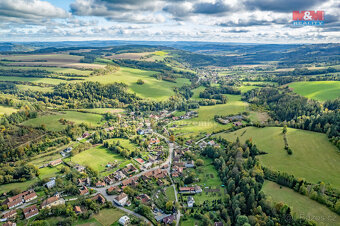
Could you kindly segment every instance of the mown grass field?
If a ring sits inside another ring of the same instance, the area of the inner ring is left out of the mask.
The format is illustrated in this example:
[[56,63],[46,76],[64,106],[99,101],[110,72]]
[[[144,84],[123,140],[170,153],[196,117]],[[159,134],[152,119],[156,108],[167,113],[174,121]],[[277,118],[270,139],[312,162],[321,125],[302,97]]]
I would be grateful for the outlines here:
[[98,214],[94,215],[94,217],[98,222],[104,226],[109,226],[113,224],[115,222],[119,220],[122,216],[126,215],[126,213],[116,208],[111,208],[109,209],[102,209]]
[[18,111],[19,110],[12,107],[3,105],[0,105],[0,116],[5,114],[9,115],[13,113]]
[[[139,96],[144,98],[148,98],[156,100],[164,100],[175,94],[174,93],[173,88],[176,87],[180,87],[184,85],[189,83],[189,79],[180,78],[176,80],[176,83],[169,82],[161,80],[158,80],[154,77],[151,76],[157,73],[155,72],[123,67],[122,67],[116,72],[112,73],[102,76],[94,76],[85,79],[88,81],[92,81],[99,82],[103,84],[108,84],[116,82],[122,82],[128,85],[129,91],[135,93]],[[144,82],[143,86],[137,84],[138,79],[142,79]]]
[[287,137],[289,146],[293,151],[293,155],[288,155],[284,148],[284,144],[282,132],[282,127],[267,127],[263,128],[247,127],[234,132],[217,134],[214,136],[220,136],[234,142],[238,136],[241,142],[244,142],[251,137],[253,142],[261,150],[268,153],[268,154],[258,156],[258,157],[263,165],[277,171],[286,172],[293,175],[298,178],[304,178],[308,181],[314,183],[321,181],[329,183],[336,188],[340,189],[340,182],[339,178],[340,172],[339,164],[340,160],[340,154],[336,147],[329,142],[325,134],[302,130],[288,128]]
[[180,134],[186,136],[195,136],[201,133],[211,133],[218,130],[230,128],[232,124],[224,125],[217,123],[214,119],[214,115],[225,115],[234,114],[246,111],[248,104],[245,102],[241,101],[241,95],[227,95],[229,101],[225,104],[222,104],[210,106],[201,106],[198,110],[198,117],[190,119],[184,120],[179,121],[174,123],[178,126],[173,129],[176,135]]
[[67,125],[64,125],[59,122],[60,119],[63,118],[71,122],[78,123],[76,124],[84,123],[88,124],[90,126],[95,126],[99,124],[102,118],[102,116],[97,114],[85,113],[73,111],[67,111],[63,112],[55,112],[52,114],[45,115],[43,116],[39,116],[36,118],[28,120],[22,123],[22,125],[36,127],[38,127],[44,124],[45,125],[47,130],[56,131],[60,131],[66,128]]
[[124,158],[120,155],[112,152],[106,148],[102,146],[98,146],[89,149],[78,154],[72,157],[71,158],[70,160],[75,163],[82,165],[91,167],[92,168],[101,174],[105,172],[106,168],[107,163],[112,163],[116,161],[122,166],[127,164],[131,162],[132,161]]
[[312,219],[319,225],[340,225],[340,216],[330,210],[325,206],[309,198],[298,193],[291,189],[285,187],[281,187],[277,184],[273,182],[269,181],[265,181],[264,185],[263,185],[262,189],[269,199],[275,202],[282,202],[286,204],[291,207],[296,217],[301,217],[307,219]]
[[59,172],[60,174],[60,170],[58,170],[62,167],[58,166],[55,166],[57,167],[46,167],[39,169],[39,173],[40,173],[39,177],[42,179],[46,178],[55,177]]
[[340,97],[340,81],[309,81],[307,82],[297,82],[288,84],[289,87],[296,93],[311,99],[314,99],[320,101],[332,100]]

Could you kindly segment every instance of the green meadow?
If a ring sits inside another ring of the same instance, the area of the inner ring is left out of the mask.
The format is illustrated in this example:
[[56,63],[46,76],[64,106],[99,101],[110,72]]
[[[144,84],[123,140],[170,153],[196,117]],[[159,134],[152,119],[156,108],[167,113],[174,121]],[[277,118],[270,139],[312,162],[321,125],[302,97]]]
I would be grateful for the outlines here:
[[220,124],[214,121],[214,115],[225,115],[234,114],[246,111],[248,104],[245,102],[241,101],[241,95],[227,95],[229,101],[225,104],[221,104],[210,106],[201,106],[198,110],[198,117],[190,119],[184,120],[179,121],[174,123],[178,126],[173,129],[176,135],[180,134],[186,136],[195,136],[201,133],[211,133],[219,130],[231,128],[231,124],[225,125]]
[[66,111],[64,112],[54,112],[50,114],[39,116],[36,118],[28,120],[22,123],[22,125],[36,127],[38,127],[44,124],[45,125],[47,130],[56,131],[60,131],[66,128],[66,125],[63,125],[58,121],[63,118],[71,122],[78,123],[76,124],[84,123],[88,124],[90,126],[95,126],[99,124],[102,118],[102,116],[97,114],[85,113],[73,111]]
[[[127,84],[129,88],[129,91],[135,93],[139,96],[143,98],[147,98],[157,100],[164,100],[175,94],[173,90],[174,87],[180,87],[184,85],[189,83],[189,80],[184,78],[178,78],[175,83],[159,80],[151,76],[156,74],[156,72],[123,67],[121,67],[117,72],[111,73],[101,76],[95,76],[86,78],[86,81],[92,81],[99,82],[103,84],[108,84],[116,82],[121,82]],[[144,81],[144,85],[138,85],[137,82],[140,78]]]
[[319,225],[340,225],[340,216],[333,212],[325,206],[313,200],[306,196],[302,195],[298,193],[293,190],[286,187],[282,187],[274,182],[269,181],[265,181],[264,186],[263,184],[262,190],[267,196],[271,200],[277,203],[282,202],[286,204],[292,208],[293,213],[297,217],[301,217],[307,219],[312,219]]
[[91,109],[79,109],[79,111],[83,111],[85,112],[101,114],[110,113],[114,114],[123,113],[124,111],[124,109],[120,108],[95,108]]
[[42,87],[38,86],[22,85],[16,85],[18,89],[23,90],[29,90],[37,92],[52,92],[53,90],[53,88],[51,87]]
[[340,182],[339,178],[340,172],[339,164],[340,158],[340,154],[336,147],[328,141],[327,135],[309,131],[288,128],[287,137],[289,146],[293,151],[293,155],[288,155],[284,148],[284,144],[282,132],[282,127],[268,127],[262,128],[250,127],[246,127],[234,132],[217,134],[214,136],[220,136],[225,138],[230,141],[235,141],[238,136],[241,142],[244,142],[250,138],[257,147],[268,154],[258,156],[262,164],[267,167],[277,171],[286,172],[293,175],[298,178],[304,178],[308,181],[314,183],[322,182],[329,183],[336,188],[340,189]]
[[3,105],[0,105],[0,116],[5,114],[9,115],[13,113],[18,111],[19,110],[12,107]]
[[125,158],[118,154],[114,153],[108,149],[102,146],[96,146],[80,153],[70,158],[71,161],[78,164],[91,167],[92,168],[98,172],[103,176],[105,172],[106,166],[108,163],[112,163],[116,161],[118,161],[120,167],[129,164],[127,163],[131,163],[131,160]]
[[55,85],[62,83],[65,83],[66,81],[62,79],[45,78],[31,77],[25,77],[7,76],[0,76],[0,81],[10,81],[8,82],[16,81],[29,82],[40,83],[44,83],[48,84]]
[[289,87],[295,92],[300,95],[304,96],[308,98],[317,100],[321,101],[332,100],[340,97],[340,81],[309,81],[307,82],[296,82],[288,84]]

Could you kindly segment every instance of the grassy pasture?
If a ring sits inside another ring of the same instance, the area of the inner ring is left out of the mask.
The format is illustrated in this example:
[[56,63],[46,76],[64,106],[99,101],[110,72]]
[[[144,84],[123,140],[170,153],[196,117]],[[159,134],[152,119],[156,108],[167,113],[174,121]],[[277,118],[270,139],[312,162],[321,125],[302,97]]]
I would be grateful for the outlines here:
[[85,112],[101,114],[109,113],[114,114],[123,113],[124,111],[124,109],[118,108],[95,108],[91,109],[78,109],[81,111],[85,111]]
[[340,81],[309,81],[307,82],[296,82],[288,84],[289,87],[296,93],[311,99],[313,99],[321,101],[332,100],[340,97]]
[[22,85],[16,85],[18,89],[23,90],[27,90],[42,92],[52,92],[53,90],[53,88],[51,87],[42,87],[38,86]]
[[263,185],[262,189],[269,199],[275,202],[282,202],[293,208],[292,209],[296,217],[301,217],[309,219],[313,219],[318,225],[340,225],[340,216],[330,210],[325,206],[309,198],[298,193],[291,189],[285,187],[281,187],[277,184],[273,182],[269,181],[265,181],[264,185]]
[[97,114],[85,113],[73,111],[66,111],[64,112],[60,112],[46,115],[31,119],[24,122],[22,124],[26,126],[38,127],[42,125],[43,124],[45,125],[47,130],[56,131],[60,131],[66,128],[66,125],[62,125],[59,121],[62,117],[63,118],[67,120],[78,124],[82,123],[86,123],[91,126],[94,126],[100,123],[102,116]]
[[217,134],[214,136],[221,136],[230,141],[235,141],[238,136],[241,142],[251,138],[260,150],[269,153],[267,154],[258,156],[262,164],[267,167],[277,171],[286,172],[293,175],[298,178],[304,178],[308,181],[314,183],[321,181],[329,183],[336,188],[340,189],[340,181],[338,175],[340,175],[339,160],[340,162],[340,154],[335,146],[329,142],[325,134],[302,130],[288,128],[287,137],[289,146],[293,149],[293,155],[288,155],[284,148],[284,144],[282,132],[282,127],[267,127],[263,128],[247,127],[234,132]]
[[241,95],[227,95],[229,101],[225,104],[222,104],[210,106],[201,106],[198,110],[198,117],[186,120],[182,120],[175,123],[179,126],[174,129],[175,134],[185,134],[185,136],[195,136],[201,133],[210,133],[218,130],[230,128],[231,124],[226,125],[222,125],[214,121],[214,115],[222,115],[235,114],[241,112],[246,111],[248,104],[245,102],[241,101]]
[[3,192],[8,192],[14,189],[18,188],[23,191],[26,190],[34,184],[40,180],[37,178],[35,178],[35,179],[23,182],[14,183],[6,184],[0,186],[0,194],[5,193]]
[[[86,78],[87,81],[92,81],[99,82],[103,84],[108,84],[116,82],[123,82],[129,86],[129,91],[135,93],[139,96],[144,98],[148,98],[158,100],[164,100],[175,94],[174,93],[173,88],[182,86],[184,84],[189,83],[189,79],[180,78],[176,80],[177,82],[175,83],[159,80],[151,76],[157,72],[121,67],[119,71],[102,76],[95,76]],[[142,79],[145,83],[142,85],[138,85],[137,82],[138,79]]]
[[108,163],[112,163],[116,161],[122,166],[123,166],[131,162],[131,160],[128,160],[122,157],[121,155],[113,153],[109,150],[105,148],[102,146],[97,146],[82,152],[72,157],[71,160],[73,162],[82,165],[89,166],[100,173],[104,172]]
[[18,111],[19,110],[12,107],[3,105],[0,105],[0,116],[5,114],[9,115],[13,113]]
[[3,70],[10,70],[14,69],[27,70],[45,70],[50,72],[61,73],[70,73],[80,75],[88,75],[93,71],[89,70],[82,70],[71,68],[52,67],[34,67],[16,66],[2,66],[1,64],[0,69]]

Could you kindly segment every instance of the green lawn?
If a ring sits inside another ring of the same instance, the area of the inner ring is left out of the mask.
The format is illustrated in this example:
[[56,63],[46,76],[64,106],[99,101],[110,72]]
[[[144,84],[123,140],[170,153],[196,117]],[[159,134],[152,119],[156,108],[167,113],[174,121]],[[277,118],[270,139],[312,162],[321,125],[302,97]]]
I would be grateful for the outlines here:
[[181,218],[180,222],[180,226],[193,226],[197,224],[198,226],[200,222],[201,224],[201,222],[197,220],[192,217],[188,218],[187,220],[183,220],[183,218]]
[[137,145],[133,143],[131,143],[128,139],[118,138],[111,138],[113,139],[104,140],[110,143],[116,142],[115,143],[119,141],[120,145],[125,148],[129,150],[133,150],[137,148]]
[[248,104],[245,102],[241,101],[241,95],[227,95],[229,101],[225,104],[221,104],[210,106],[201,106],[198,110],[198,117],[186,120],[182,120],[175,123],[179,126],[174,129],[175,134],[184,134],[184,136],[195,136],[201,133],[211,133],[214,131],[230,128],[232,124],[224,125],[217,123],[214,119],[214,115],[222,115],[235,114],[241,112],[246,111]]
[[[127,84],[129,88],[129,91],[135,93],[139,96],[143,98],[148,98],[156,100],[164,100],[175,94],[174,93],[173,88],[176,87],[180,87],[184,85],[189,83],[189,80],[184,78],[178,78],[175,83],[165,81],[161,80],[157,80],[155,77],[151,77],[157,72],[121,67],[119,71],[102,76],[95,76],[86,78],[87,81],[96,81],[105,84],[116,82],[122,82]],[[138,79],[142,79],[145,83],[142,85],[138,85],[137,82]]]
[[94,215],[94,218],[100,223],[105,226],[108,226],[119,220],[122,216],[126,215],[126,213],[116,208],[112,208],[110,209],[102,209],[98,214]]
[[47,178],[54,177],[60,172],[59,169],[61,167],[55,166],[57,167],[46,167],[39,169],[39,173],[40,173],[39,177],[42,179]]
[[282,127],[267,127],[263,128],[247,127],[230,133],[218,134],[214,136],[221,136],[231,141],[235,141],[238,136],[241,142],[251,138],[260,150],[267,152],[268,154],[258,156],[258,157],[263,165],[277,171],[285,172],[292,174],[296,177],[304,178],[308,181],[314,183],[321,181],[328,183],[337,188],[340,189],[340,182],[339,178],[340,172],[339,164],[340,160],[340,154],[336,147],[329,142],[325,134],[308,131],[289,128],[288,129],[287,137],[289,145],[293,151],[293,155],[288,155],[284,149],[284,145],[282,131]]
[[89,166],[100,173],[104,173],[106,169],[106,165],[109,163],[112,163],[116,161],[121,164],[126,163],[126,164],[131,162],[131,160],[128,160],[122,157],[121,155],[113,153],[109,150],[105,148],[102,146],[97,146],[82,152],[72,157],[71,156],[71,161],[78,164],[86,166]]
[[28,126],[37,127],[41,126],[43,124],[45,125],[47,130],[56,131],[60,131],[66,128],[66,125],[62,125],[59,121],[62,117],[63,118],[67,120],[78,124],[82,123],[86,123],[90,126],[95,126],[99,124],[101,120],[102,116],[97,114],[87,113],[78,112],[74,111],[67,111],[63,112],[55,112],[55,113],[42,116],[39,116],[36,118],[28,120],[22,123],[22,125]]
[[166,189],[165,193],[168,199],[172,201],[173,201],[177,200],[175,198],[174,188],[171,186],[170,186]]
[[292,209],[296,217],[301,217],[307,219],[314,219],[318,225],[340,225],[340,216],[330,210],[325,206],[309,198],[298,193],[291,189],[285,187],[281,187],[277,184],[273,182],[269,181],[265,181],[262,189],[267,196],[275,202],[282,202],[293,208]]
[[5,114],[9,115],[13,113],[18,111],[19,110],[9,106],[0,105],[0,116]]
[[309,81],[307,82],[297,82],[289,84],[288,86],[293,89],[293,91],[305,97],[321,101],[332,100],[340,97],[340,81]]

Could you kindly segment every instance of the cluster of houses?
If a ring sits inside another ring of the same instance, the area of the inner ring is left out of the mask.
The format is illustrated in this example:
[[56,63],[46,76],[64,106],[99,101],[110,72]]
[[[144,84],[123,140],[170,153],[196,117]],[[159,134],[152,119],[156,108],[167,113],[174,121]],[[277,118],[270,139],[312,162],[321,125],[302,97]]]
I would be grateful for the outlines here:
[[73,148],[71,147],[69,147],[67,148],[60,152],[60,154],[63,156],[61,157],[65,157],[69,156],[69,155]]
[[205,147],[210,146],[217,148],[220,148],[220,145],[218,144],[213,140],[211,140],[207,142],[203,140],[204,141],[202,141],[198,144],[200,148],[200,149],[204,149]]
[[[9,221],[10,220],[16,217],[17,213],[16,209],[12,209],[19,206],[25,203],[27,203],[37,198],[37,196],[34,190],[29,190],[18,194],[18,195],[7,198],[5,202],[4,203],[10,210],[3,215],[1,220],[4,221]],[[60,197],[58,193],[53,196],[43,201],[40,206],[40,209],[50,208],[54,206],[65,204],[65,200]],[[22,209],[25,219],[29,219],[39,214],[39,210],[36,204],[29,206]]]
[[25,203],[27,203],[37,198],[37,195],[34,190],[29,190],[24,192],[23,192],[17,195],[10,197],[7,198],[3,204],[3,205],[7,205],[8,209],[12,209]]
[[198,117],[198,113],[194,111],[189,111],[191,112],[186,112],[186,114],[181,116],[172,116],[171,120],[172,119],[174,121],[193,118],[196,117]]
[[[118,195],[113,200],[116,205],[123,206],[128,206],[130,205],[130,201],[128,200],[128,196],[123,191],[123,189],[127,186],[134,188],[138,185],[138,181],[141,180],[146,181],[152,178],[156,178],[159,185],[163,185],[164,184],[162,180],[161,179],[165,178],[167,175],[167,171],[164,169],[154,169],[156,170],[148,171],[146,172],[139,177],[133,177],[123,180],[121,184],[121,187],[117,186],[114,186],[110,187],[106,190],[109,195],[116,194]],[[146,194],[142,194],[142,195],[137,196],[137,199],[142,201],[141,202],[144,204],[149,203],[151,199]]]
[[241,115],[233,115],[235,116],[220,117],[216,117],[215,120],[219,123],[224,125],[229,123],[232,122],[233,122],[234,127],[235,126],[242,126],[243,124],[242,125],[242,120],[246,119],[245,118],[245,116]]
[[195,166],[195,164],[193,160],[183,161],[184,153],[187,149],[181,150],[183,149],[176,149],[173,154],[174,154],[172,166],[171,173],[172,177],[178,177],[182,175],[184,169],[187,168],[194,168]]

